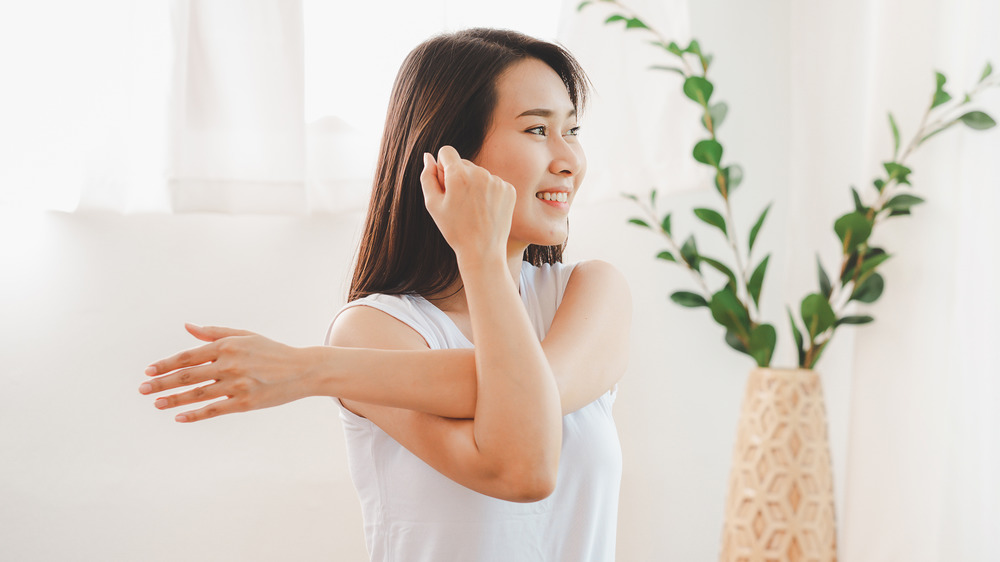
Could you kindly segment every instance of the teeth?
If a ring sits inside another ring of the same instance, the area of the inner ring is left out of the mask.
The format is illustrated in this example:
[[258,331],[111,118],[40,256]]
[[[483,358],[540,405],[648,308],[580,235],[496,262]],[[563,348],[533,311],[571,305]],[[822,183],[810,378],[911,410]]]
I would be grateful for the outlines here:
[[537,198],[548,201],[567,202],[568,200],[568,193],[564,192],[544,192],[536,194]]

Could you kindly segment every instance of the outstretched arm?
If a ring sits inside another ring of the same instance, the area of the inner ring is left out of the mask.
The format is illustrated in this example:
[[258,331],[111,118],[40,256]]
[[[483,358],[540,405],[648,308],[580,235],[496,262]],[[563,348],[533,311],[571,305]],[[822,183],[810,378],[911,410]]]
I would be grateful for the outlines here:
[[[158,399],[157,407],[172,408],[224,396],[235,397],[186,414],[193,421],[230,413],[274,406],[308,396],[333,396],[360,402],[412,410],[453,418],[474,417],[477,391],[475,357],[473,349],[430,350],[423,345],[402,350],[388,350],[362,341],[357,334],[406,326],[372,307],[355,307],[344,311],[333,328],[331,346],[290,348],[249,332],[223,328],[188,326],[190,333],[210,343],[202,348],[186,351],[152,365],[151,374],[170,373],[147,382],[149,394],[212,380],[233,381],[214,389],[198,388]],[[629,288],[622,274],[604,261],[586,261],[575,266],[550,329],[541,346],[556,380],[563,415],[573,412],[598,398],[620,380],[627,364],[631,303]],[[231,388],[236,379],[243,380],[237,389]]]

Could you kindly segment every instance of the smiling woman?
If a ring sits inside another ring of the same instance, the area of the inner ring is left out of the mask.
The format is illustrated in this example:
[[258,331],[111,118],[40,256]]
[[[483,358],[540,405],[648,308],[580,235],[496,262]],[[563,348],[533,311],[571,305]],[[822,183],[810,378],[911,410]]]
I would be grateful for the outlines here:
[[624,277],[604,262],[561,263],[561,250],[568,234],[567,214],[583,178],[587,163],[577,136],[577,116],[585,98],[586,77],[570,54],[558,46],[509,31],[474,29],[432,38],[416,48],[402,65],[393,92],[349,301],[335,318],[323,347],[295,349],[245,331],[189,326],[192,335],[211,343],[151,365],[140,391],[147,394],[208,382],[202,386],[156,400],[156,407],[167,408],[223,398],[176,418],[183,422],[278,405],[312,395],[337,397],[346,434],[351,473],[362,504],[367,545],[372,560],[431,561],[613,560],[622,454],[610,408],[627,359],[631,303]]

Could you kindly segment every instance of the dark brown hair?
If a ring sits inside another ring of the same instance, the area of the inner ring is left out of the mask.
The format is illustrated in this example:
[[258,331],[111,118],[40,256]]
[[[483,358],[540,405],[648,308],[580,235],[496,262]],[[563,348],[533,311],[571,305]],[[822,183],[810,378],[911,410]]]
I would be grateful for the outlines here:
[[[452,145],[464,159],[474,160],[483,144],[497,101],[496,84],[499,76],[514,63],[527,58],[536,58],[547,64],[560,76],[578,113],[586,100],[588,81],[577,61],[563,47],[512,31],[478,28],[433,37],[415,48],[404,61],[396,77],[387,113],[369,206],[348,297],[349,302],[374,293],[431,295],[446,289],[459,275],[455,254],[443,237],[425,207],[419,176],[423,168],[423,152],[435,154],[441,146]],[[525,250],[524,259],[536,265],[561,261],[563,246],[532,246]]]

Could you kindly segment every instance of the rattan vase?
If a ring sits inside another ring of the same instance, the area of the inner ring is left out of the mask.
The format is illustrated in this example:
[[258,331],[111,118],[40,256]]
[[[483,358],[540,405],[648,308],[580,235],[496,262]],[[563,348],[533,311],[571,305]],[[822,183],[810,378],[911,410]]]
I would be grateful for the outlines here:
[[751,372],[747,384],[733,453],[720,560],[724,562],[835,562],[837,557],[833,486],[827,429],[827,420],[820,378],[814,371],[801,369],[760,369]]

